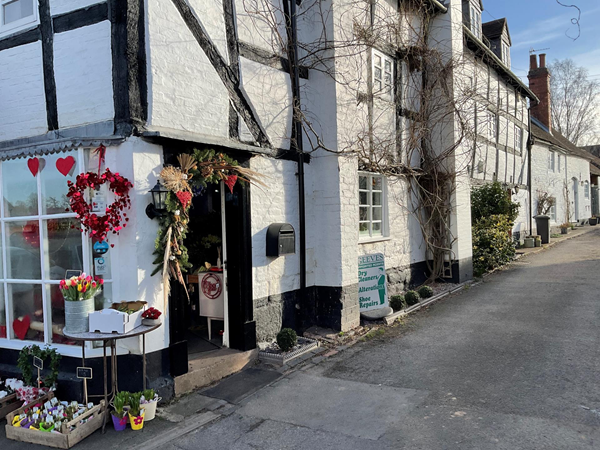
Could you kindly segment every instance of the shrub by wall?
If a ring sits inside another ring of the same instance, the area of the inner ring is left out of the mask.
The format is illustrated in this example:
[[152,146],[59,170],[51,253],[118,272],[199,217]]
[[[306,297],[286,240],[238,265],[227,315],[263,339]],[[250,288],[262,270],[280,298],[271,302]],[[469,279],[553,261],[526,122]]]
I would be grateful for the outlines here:
[[508,263],[514,258],[515,250],[513,243],[511,241],[509,233],[512,227],[512,221],[508,215],[492,215],[488,217],[481,218],[472,226],[473,248],[473,267],[475,276],[480,276],[486,272]]

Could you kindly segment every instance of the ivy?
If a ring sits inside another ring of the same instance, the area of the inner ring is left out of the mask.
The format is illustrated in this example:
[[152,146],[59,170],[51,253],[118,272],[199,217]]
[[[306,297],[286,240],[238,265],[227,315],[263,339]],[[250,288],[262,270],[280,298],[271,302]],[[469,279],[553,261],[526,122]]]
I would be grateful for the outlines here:
[[54,387],[58,378],[58,371],[61,355],[57,353],[56,349],[48,347],[42,349],[37,345],[25,346],[20,352],[17,362],[17,365],[22,373],[24,384],[27,386],[33,386],[34,381],[33,374],[33,357],[39,357],[43,362],[50,361],[50,374],[42,379],[44,387]]

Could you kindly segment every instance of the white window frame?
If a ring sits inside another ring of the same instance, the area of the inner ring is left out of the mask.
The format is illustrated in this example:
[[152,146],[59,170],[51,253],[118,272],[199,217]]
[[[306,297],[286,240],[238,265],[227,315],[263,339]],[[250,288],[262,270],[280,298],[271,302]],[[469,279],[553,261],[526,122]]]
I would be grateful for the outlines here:
[[[52,338],[51,300],[47,295],[46,285],[58,285],[60,280],[46,279],[45,268],[44,247],[40,244],[40,269],[41,275],[39,279],[28,279],[8,278],[8,252],[6,230],[6,223],[38,220],[39,232],[43,233],[43,220],[74,218],[77,214],[70,212],[54,214],[43,214],[42,182],[40,175],[36,176],[38,205],[37,215],[5,217],[2,176],[3,162],[0,160],[0,220],[2,248],[0,255],[2,259],[2,271],[0,271],[0,288],[3,289],[6,325],[7,329],[6,338],[0,338],[0,348],[20,349],[27,345],[48,345],[57,349],[58,353],[67,356],[81,356],[81,346],[53,343]],[[11,338],[10,325],[14,321],[12,300],[8,297],[9,284],[42,285],[42,305],[44,320],[44,342]],[[88,274],[92,273],[91,241],[86,233],[81,233],[83,271]],[[80,147],[77,151],[77,170],[81,173],[86,171],[86,149]],[[115,293],[115,262],[117,258],[111,257],[111,277],[103,279],[105,283],[111,284],[113,298]],[[93,348],[93,342],[86,342],[86,354],[92,357],[102,355],[102,348]],[[117,354],[125,354],[127,350],[119,350]],[[117,242],[116,238],[111,238],[111,242]]]
[[557,172],[560,173],[561,171],[561,157],[560,153],[557,153]]
[[510,48],[508,44],[502,40],[501,41],[501,48],[502,60],[505,65],[509,68],[511,67]]
[[39,15],[38,0],[31,0],[33,4],[33,15],[23,18],[5,25],[4,24],[4,6],[16,0],[0,0],[0,37],[19,31],[23,29],[27,28],[32,25],[37,25],[39,22]]
[[523,130],[520,126],[516,125],[515,126],[515,132],[514,130],[515,136],[515,151],[522,152],[523,140]]
[[487,127],[488,135],[488,139],[495,143],[497,141],[498,131],[498,118],[497,114],[493,113],[494,112],[488,110],[488,129]]
[[[358,172],[359,182],[358,188],[359,196],[359,242],[367,242],[385,239],[389,237],[388,216],[387,178],[381,174],[366,172]],[[372,200],[374,192],[381,193],[381,220],[373,220],[373,209],[380,206],[374,206]],[[373,178],[381,178],[381,191],[372,189],[373,183]],[[368,207],[368,213],[367,220],[360,220],[360,208]],[[381,223],[381,234],[373,234],[372,223]],[[367,189],[360,189],[360,177],[367,177]],[[360,224],[367,223],[368,234],[360,235]],[[361,204],[360,197],[361,192],[367,192],[367,204]]]
[[549,151],[548,158],[548,170],[552,172],[555,172],[555,152],[553,151]]
[[[373,94],[385,100],[394,101],[394,62],[393,58],[375,49],[372,49],[372,86]],[[386,83],[386,75],[390,75],[390,83]],[[388,72],[386,63],[389,63],[390,70]],[[377,77],[377,70],[380,70],[380,77]],[[377,88],[377,82],[380,82],[381,88]]]
[[585,199],[589,199],[590,197],[590,184],[587,180],[585,181],[584,182],[584,197]]
[[550,219],[552,222],[556,222],[557,215],[556,214],[556,200],[555,198],[551,198],[549,199],[554,200],[554,204],[550,207],[549,212]]
[[472,33],[480,40],[482,36],[481,19],[481,12],[475,5],[471,4],[470,15],[470,28]]

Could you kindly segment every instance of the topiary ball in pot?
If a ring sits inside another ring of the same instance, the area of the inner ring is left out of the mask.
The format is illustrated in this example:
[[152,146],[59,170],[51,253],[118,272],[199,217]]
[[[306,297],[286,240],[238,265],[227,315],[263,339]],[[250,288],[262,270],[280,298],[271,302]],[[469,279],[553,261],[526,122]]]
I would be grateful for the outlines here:
[[406,301],[403,295],[392,295],[390,299],[390,303],[389,301],[390,306],[394,311],[398,311],[404,308],[407,306]]
[[412,306],[418,303],[420,298],[419,293],[413,290],[409,290],[405,295],[405,299],[408,306]]
[[429,298],[433,296],[433,289],[426,285],[422,285],[417,291],[420,297],[424,299]]
[[279,347],[284,353],[290,350],[296,345],[297,341],[297,335],[295,331],[290,328],[283,328],[277,335],[276,340]]

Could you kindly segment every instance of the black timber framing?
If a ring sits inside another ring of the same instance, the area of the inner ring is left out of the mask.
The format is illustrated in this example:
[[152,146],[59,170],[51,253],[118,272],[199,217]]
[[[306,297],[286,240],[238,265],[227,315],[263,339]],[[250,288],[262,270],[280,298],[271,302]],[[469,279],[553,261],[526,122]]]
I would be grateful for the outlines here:
[[42,47],[42,65],[44,77],[44,86],[46,106],[48,130],[50,131],[59,129],[58,117],[57,100],[55,77],[54,72],[54,56],[53,43],[54,35],[49,0],[39,0],[39,10],[41,39]]
[[0,40],[0,51],[1,51],[28,44],[41,40],[41,31],[39,25],[33,29],[1,39]]
[[105,3],[101,3],[95,5],[73,11],[52,17],[53,23],[54,33],[60,33],[91,25],[93,25],[103,21],[108,20],[108,5]]
[[[235,23],[235,12],[234,0],[223,0],[224,24],[225,22],[227,44],[229,59],[229,63],[233,73],[237,74],[237,80],[239,83],[240,71],[239,56],[240,52],[238,42],[238,38]],[[229,106],[229,115],[228,119],[229,129],[229,138],[239,140],[239,116],[232,101],[230,99]]]

